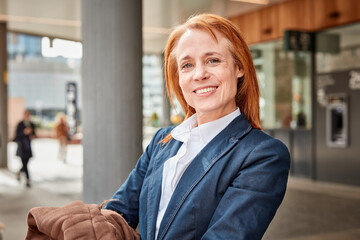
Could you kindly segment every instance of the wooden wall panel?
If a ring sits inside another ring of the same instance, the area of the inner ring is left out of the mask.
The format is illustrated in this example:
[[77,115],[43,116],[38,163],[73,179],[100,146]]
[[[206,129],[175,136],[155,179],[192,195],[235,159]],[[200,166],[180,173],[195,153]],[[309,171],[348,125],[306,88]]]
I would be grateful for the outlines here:
[[279,9],[278,5],[274,5],[260,10],[260,41],[266,41],[275,39],[279,38],[280,34],[279,21]]
[[231,20],[233,21],[238,25],[245,39],[248,44],[259,42],[260,42],[260,13],[258,11],[252,12],[242,15]]
[[314,25],[315,29],[321,29],[325,28],[339,25],[349,23],[360,20],[360,0],[313,0],[312,3],[314,11],[313,13]]
[[279,23],[280,35],[283,36],[283,32],[288,29],[301,30],[312,30],[310,21],[311,17],[311,8],[310,4],[312,0],[294,0],[292,1],[288,1],[281,4],[276,5],[279,9]]
[[290,0],[252,12],[248,13],[230,19],[240,27],[245,37],[248,44],[250,44],[283,38],[283,31],[288,29],[310,31],[315,31],[334,26],[360,21],[360,0]]

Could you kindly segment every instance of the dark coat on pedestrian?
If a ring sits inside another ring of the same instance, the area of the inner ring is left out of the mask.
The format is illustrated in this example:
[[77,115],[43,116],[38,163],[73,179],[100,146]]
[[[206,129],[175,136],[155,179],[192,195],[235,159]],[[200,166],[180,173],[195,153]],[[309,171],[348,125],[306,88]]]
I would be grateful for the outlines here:
[[[28,126],[27,127],[25,121],[21,121],[17,126],[16,131],[16,135],[14,141],[17,142],[18,146],[16,154],[18,156],[21,158],[30,158],[32,157],[31,140],[32,137],[35,137],[35,126],[32,122],[28,122]],[[24,129],[28,127],[30,127],[32,130],[30,134],[26,134],[24,133]]]

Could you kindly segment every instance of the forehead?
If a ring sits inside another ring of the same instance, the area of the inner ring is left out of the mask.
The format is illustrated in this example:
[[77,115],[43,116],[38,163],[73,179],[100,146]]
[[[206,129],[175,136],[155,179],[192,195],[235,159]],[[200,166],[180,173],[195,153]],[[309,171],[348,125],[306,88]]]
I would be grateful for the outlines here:
[[[225,51],[230,48],[228,48],[229,41],[220,33],[216,31],[214,31],[216,38],[208,31],[201,29],[187,29],[179,39],[175,51],[176,57],[178,58],[185,54],[197,52],[201,50],[206,50],[208,47],[208,50],[214,50],[216,49]],[[199,45],[201,48],[200,50]]]

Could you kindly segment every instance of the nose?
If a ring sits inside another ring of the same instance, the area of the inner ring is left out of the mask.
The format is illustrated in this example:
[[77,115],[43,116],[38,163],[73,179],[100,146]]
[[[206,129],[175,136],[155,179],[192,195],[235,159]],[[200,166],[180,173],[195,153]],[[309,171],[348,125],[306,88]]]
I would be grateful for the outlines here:
[[198,65],[195,68],[195,70],[193,78],[196,82],[197,81],[204,80],[209,78],[209,74],[204,65]]

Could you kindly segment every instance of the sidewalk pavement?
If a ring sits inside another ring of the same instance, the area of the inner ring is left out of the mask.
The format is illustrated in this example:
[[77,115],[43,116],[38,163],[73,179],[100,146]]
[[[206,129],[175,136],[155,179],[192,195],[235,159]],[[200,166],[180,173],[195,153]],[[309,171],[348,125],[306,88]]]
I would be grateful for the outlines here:
[[[25,186],[25,179],[20,183],[16,180],[15,173],[20,167],[20,160],[15,157],[15,143],[8,143],[9,170],[0,169],[0,222],[4,223],[6,228],[4,233],[3,240],[19,240],[24,239],[27,231],[26,218],[30,208],[38,206],[61,206],[75,200],[82,200],[82,145],[77,144],[68,146],[68,160],[66,164],[56,159],[58,147],[56,141],[52,139],[35,139],[33,142],[34,156],[29,164],[32,181],[32,186],[29,190]],[[315,182],[305,179],[290,177],[288,185],[288,189],[283,202],[263,239],[270,240],[360,240],[360,187]]]
[[16,143],[10,142],[8,145],[8,170],[0,169],[0,220],[5,226],[5,230],[3,234],[3,240],[19,240],[24,239],[27,231],[27,225],[26,221],[28,212],[32,207],[41,206],[61,206],[73,201],[82,199],[82,178],[83,160],[82,145],[78,144],[67,145],[67,160],[66,164],[57,159],[58,149],[58,142],[54,139],[35,139],[32,143],[34,157],[30,161],[28,166],[32,185],[30,189],[25,187],[25,176],[22,176],[20,184],[16,179],[15,173],[21,168],[21,160],[15,156],[16,150]]
[[345,185],[315,182],[305,179],[290,177],[286,194],[284,200],[263,239],[266,240],[360,240],[360,188]]

